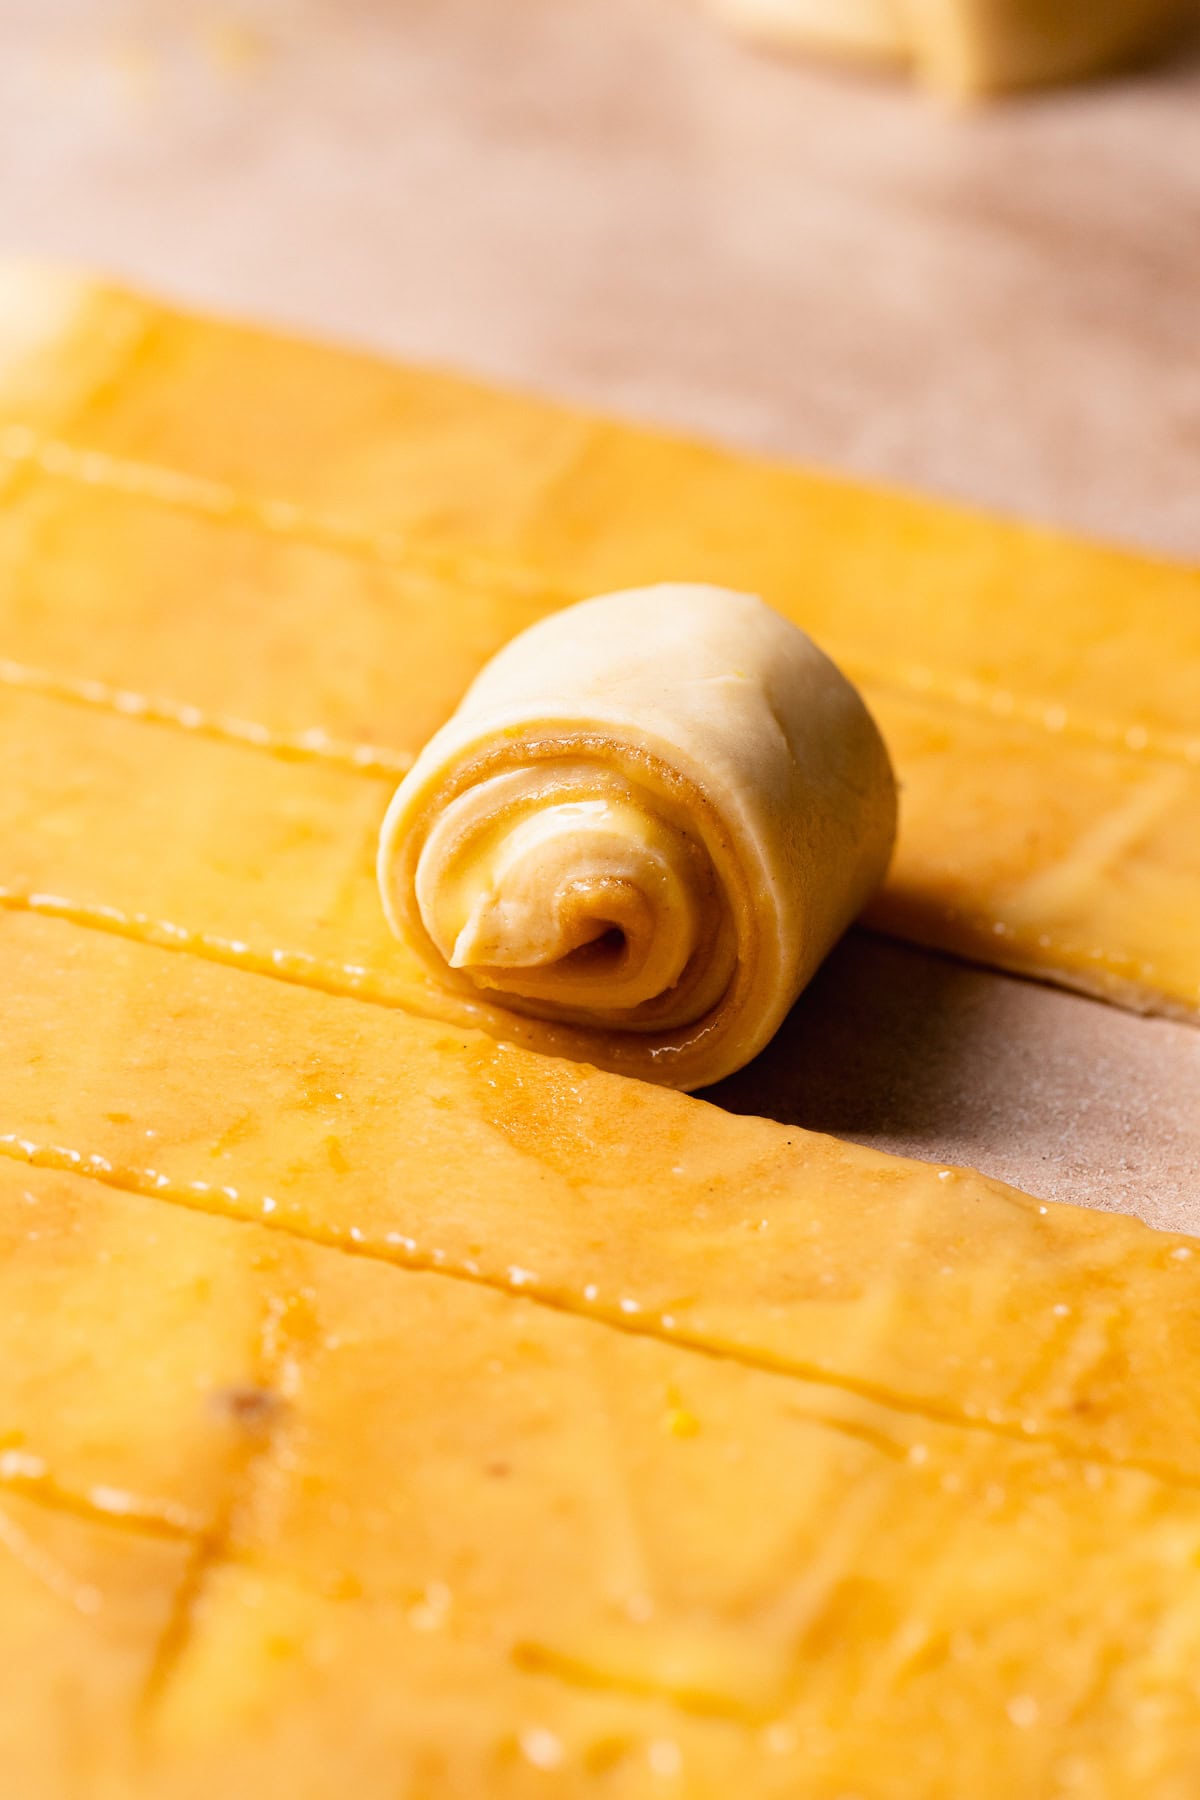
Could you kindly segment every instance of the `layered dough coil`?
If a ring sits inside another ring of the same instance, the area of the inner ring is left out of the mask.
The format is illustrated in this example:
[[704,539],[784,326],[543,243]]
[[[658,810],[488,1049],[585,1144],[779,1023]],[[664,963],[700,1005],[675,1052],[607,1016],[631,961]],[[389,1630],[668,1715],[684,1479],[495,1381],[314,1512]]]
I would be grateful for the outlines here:
[[856,690],[805,635],[755,597],[712,587],[669,585],[604,595],[551,615],[512,640],[483,670],[448,723],[431,739],[395,795],[382,828],[377,871],[389,922],[442,984],[523,1015],[541,1047],[684,1089],[703,1087],[740,1067],[765,1045],[824,956],[883,878],[895,833],[895,787],[883,741]]

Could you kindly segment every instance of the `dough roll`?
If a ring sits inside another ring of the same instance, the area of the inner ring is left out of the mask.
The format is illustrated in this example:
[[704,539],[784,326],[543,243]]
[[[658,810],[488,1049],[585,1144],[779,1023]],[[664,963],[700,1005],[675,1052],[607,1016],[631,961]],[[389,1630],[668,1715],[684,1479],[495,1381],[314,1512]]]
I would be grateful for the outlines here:
[[804,634],[755,597],[708,586],[665,585],[601,596],[549,616],[514,639],[483,669],[449,722],[430,740],[394,797],[382,828],[377,872],[389,922],[443,985],[526,1016],[535,1044],[621,1072],[690,1090],[732,1073],[766,1044],[827,952],[884,877],[895,831],[895,785],[881,736],[856,690]]

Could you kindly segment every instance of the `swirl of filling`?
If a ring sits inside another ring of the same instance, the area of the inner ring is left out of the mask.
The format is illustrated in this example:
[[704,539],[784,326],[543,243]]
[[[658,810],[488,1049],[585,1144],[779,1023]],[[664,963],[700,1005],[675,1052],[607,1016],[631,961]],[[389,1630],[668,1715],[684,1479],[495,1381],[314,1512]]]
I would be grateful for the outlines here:
[[771,1036],[805,979],[883,874],[894,826],[894,794],[887,759],[873,723],[853,689],[802,633],[753,598],[712,588],[668,587],[602,597],[551,616],[512,641],[481,674],[451,721],[432,739],[392,800],[380,839],[379,878],[388,921],[443,984],[531,1020],[541,1047],[682,1087],[700,1086],[739,1066]]

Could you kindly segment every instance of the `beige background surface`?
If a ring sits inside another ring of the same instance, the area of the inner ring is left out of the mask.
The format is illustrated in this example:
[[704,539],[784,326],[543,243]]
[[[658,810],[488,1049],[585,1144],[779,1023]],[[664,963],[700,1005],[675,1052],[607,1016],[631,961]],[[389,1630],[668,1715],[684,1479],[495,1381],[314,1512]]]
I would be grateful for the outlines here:
[[[1160,72],[963,117],[886,81],[770,61],[724,41],[680,0],[249,0],[232,10],[154,0],[0,0],[0,251],[31,251],[116,273],[192,303],[242,312],[477,371],[746,445],[952,496],[1200,560],[1200,44]],[[842,946],[766,1058],[718,1092],[723,1102],[937,1160],[971,1162],[1040,1194],[1135,1210],[1155,1223],[1200,1229],[1200,1034],[861,936]]]

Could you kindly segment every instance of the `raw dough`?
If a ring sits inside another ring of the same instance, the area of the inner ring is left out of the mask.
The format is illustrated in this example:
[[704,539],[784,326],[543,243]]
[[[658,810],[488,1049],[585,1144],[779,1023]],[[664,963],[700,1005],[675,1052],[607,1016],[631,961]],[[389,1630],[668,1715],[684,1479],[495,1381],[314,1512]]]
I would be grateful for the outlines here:
[[381,838],[378,879],[394,930],[412,944],[434,977],[541,1019],[573,1027],[575,1052],[600,1065],[690,1089],[708,1084],[743,1065],[768,1041],[822,958],[882,880],[896,827],[894,782],[878,731],[854,689],[805,635],[753,597],[699,586],[663,586],[601,597],[549,617],[515,639],[483,671],[452,718],[424,750],[390,807]]
[[[1200,1246],[1108,1215],[1040,1204],[971,1172],[902,1162],[497,1040],[547,1028],[435,990],[382,921],[372,861],[396,779],[499,645],[613,564],[751,584],[867,657],[908,787],[896,896],[937,923],[943,890],[982,913],[1022,870],[1035,960],[1050,909],[1074,907],[1109,948],[1128,944],[1133,896],[1159,960],[1141,993],[1195,992],[1195,881],[1186,838],[1192,577],[609,427],[454,382],[161,312],[127,296],[50,281],[28,283],[0,377],[0,996],[0,1767],[19,1800],[293,1800],[788,1799],[993,1800],[1047,1793],[1178,1800],[1199,1785],[1195,1672],[1200,1659]],[[1097,743],[1098,716],[1147,736]],[[1040,727],[1030,693],[1067,711]],[[1115,769],[1127,788],[1105,843]],[[1053,596],[1059,636],[1036,630]]]

